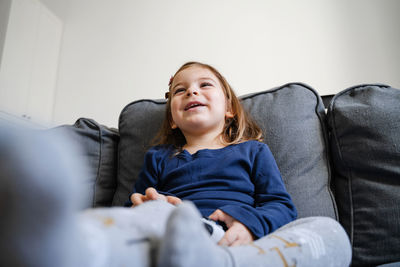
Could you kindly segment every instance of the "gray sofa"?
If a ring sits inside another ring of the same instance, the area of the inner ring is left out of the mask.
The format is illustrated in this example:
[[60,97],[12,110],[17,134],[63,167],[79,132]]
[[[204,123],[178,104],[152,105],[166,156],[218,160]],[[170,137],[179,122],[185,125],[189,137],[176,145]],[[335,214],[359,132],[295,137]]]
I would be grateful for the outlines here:
[[[350,238],[353,249],[352,266],[376,266],[386,264],[395,265],[400,264],[400,90],[384,85],[360,85],[345,90],[335,95],[325,107],[322,99],[315,90],[307,85],[298,83],[291,83],[273,89],[243,96],[241,100],[245,108],[259,124],[264,131],[265,139],[275,157],[288,191],[291,195],[298,210],[298,217],[317,216],[328,216],[340,221]],[[84,152],[76,156],[87,162],[91,172],[90,179],[83,182],[87,188],[88,196],[87,207],[122,206],[126,202],[140,171],[144,156],[164,117],[165,100],[139,100],[128,104],[120,114],[118,130],[102,125],[91,119],[81,118],[73,125],[65,125],[52,130],[66,130],[77,144]]]

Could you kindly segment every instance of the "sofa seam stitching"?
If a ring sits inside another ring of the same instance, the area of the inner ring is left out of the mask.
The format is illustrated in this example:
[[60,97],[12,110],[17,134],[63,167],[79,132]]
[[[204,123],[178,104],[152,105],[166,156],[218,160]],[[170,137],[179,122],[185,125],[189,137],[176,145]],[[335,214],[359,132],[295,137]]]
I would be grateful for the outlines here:
[[[341,144],[338,138],[337,137],[337,133],[333,129],[337,129],[336,128],[336,116],[334,110],[335,110],[334,105],[334,101],[336,101],[337,97],[335,96],[330,105],[330,106],[332,117],[333,128],[332,130],[337,146],[340,160],[345,167],[348,176],[347,180],[348,184],[348,188],[350,195],[349,199],[350,201],[350,235],[351,243],[353,246],[354,240],[354,211],[352,183],[352,177],[348,166],[345,162],[343,158],[341,146]],[[350,90],[347,89],[346,90],[338,94],[337,96],[341,96],[345,94],[345,93]]]
[[[316,105],[314,110],[316,114],[319,119],[320,125],[322,129],[323,139],[324,139],[325,151],[324,155],[326,160],[328,172],[328,182],[326,186],[333,205],[333,207],[336,218],[338,222],[340,220],[338,211],[335,197],[331,189],[332,177],[331,163],[329,155],[330,150],[329,149],[329,142],[327,134],[328,129],[327,128],[321,115],[318,111],[318,107],[321,102],[320,99],[319,95],[314,92],[313,92],[317,98],[317,105]],[[327,117],[325,114],[325,118]],[[325,122],[326,124],[326,119]]]

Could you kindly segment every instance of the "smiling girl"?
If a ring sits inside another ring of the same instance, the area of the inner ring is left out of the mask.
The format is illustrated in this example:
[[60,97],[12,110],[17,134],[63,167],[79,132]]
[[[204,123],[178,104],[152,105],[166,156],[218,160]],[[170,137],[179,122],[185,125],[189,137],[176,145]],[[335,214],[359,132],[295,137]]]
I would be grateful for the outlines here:
[[196,62],[190,62],[183,65],[172,78],[169,88],[165,122],[159,135],[160,145],[150,149],[146,155],[144,166],[131,196],[132,205],[137,206],[147,200],[164,199],[173,204],[179,203],[183,200],[190,200],[195,204],[203,216],[212,219],[227,228],[223,238],[219,241],[219,245],[235,246],[245,244],[264,236],[296,218],[296,210],[285,187],[274,159],[267,145],[261,142],[261,132],[259,128],[244,111],[233,91],[222,75],[211,66]]
[[[312,217],[295,220],[297,213],[293,203],[286,190],[276,163],[268,146],[262,142],[262,134],[260,129],[246,113],[225,78],[212,66],[197,62],[188,62],[181,67],[170,80],[164,122],[157,137],[158,145],[150,149],[146,154],[143,167],[130,198],[133,210],[147,207],[163,206],[162,211],[176,205],[168,211],[165,233],[159,241],[157,258],[158,266],[181,267],[190,266],[346,266],[350,263],[351,253],[349,241],[342,227],[334,219],[323,217]],[[206,217],[225,227],[226,232],[216,245],[208,235],[201,222],[200,217]],[[160,217],[149,221],[165,224],[165,220]]]

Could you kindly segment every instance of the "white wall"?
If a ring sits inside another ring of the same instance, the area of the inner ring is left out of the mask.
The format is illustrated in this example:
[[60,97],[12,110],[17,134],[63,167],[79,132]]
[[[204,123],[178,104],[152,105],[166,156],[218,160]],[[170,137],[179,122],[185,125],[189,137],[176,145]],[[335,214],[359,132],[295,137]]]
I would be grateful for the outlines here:
[[64,21],[68,12],[68,10],[69,0],[39,0],[49,9],[59,18]]
[[3,51],[5,40],[7,29],[9,16],[11,4],[11,0],[0,0],[0,66],[1,64]]
[[279,0],[226,0],[222,1],[210,0],[195,1],[185,0],[68,0],[64,23],[64,33],[61,51],[54,115],[55,124],[72,123],[79,117],[90,117],[107,126],[117,126],[119,113],[125,105],[134,100],[145,98],[162,98],[170,76],[183,63],[190,60],[197,60],[214,65],[223,73],[239,95],[267,89],[294,81],[304,82],[312,86],[321,94],[333,94],[350,86],[362,83],[381,82],[400,88],[400,15],[400,0]]

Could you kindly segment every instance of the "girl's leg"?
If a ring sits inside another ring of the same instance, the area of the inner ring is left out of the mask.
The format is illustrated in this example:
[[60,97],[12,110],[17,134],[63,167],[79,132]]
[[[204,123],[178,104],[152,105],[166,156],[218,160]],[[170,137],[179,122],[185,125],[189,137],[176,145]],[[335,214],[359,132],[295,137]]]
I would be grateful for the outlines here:
[[89,258],[94,259],[89,266],[97,267],[110,266],[152,266],[155,259],[159,241],[164,236],[166,222],[170,214],[175,207],[164,201],[150,201],[144,203],[137,207],[133,208],[124,208],[120,207],[89,209],[80,214],[78,222],[82,235],[83,243],[87,245]]
[[185,203],[173,211],[167,225],[166,235],[161,245],[159,260],[160,266],[208,266],[283,266],[349,266],[351,259],[351,248],[347,235],[339,223],[332,219],[325,217],[312,217],[297,220],[258,240],[251,244],[237,247],[223,247],[215,245],[205,233],[199,221],[199,214],[191,204]]
[[245,266],[249,264],[252,266],[266,266],[265,263],[269,261],[270,257],[274,258],[273,266],[349,266],[351,261],[351,246],[347,235],[341,225],[336,221],[328,217],[307,217],[292,222],[280,228],[274,232],[256,241],[249,246],[230,248],[235,261],[238,266]]
[[81,171],[82,166],[73,160],[69,143],[65,144],[65,140],[60,141],[35,131],[23,128],[5,126],[0,124],[0,245],[0,266],[24,266],[51,267],[86,266],[86,260],[90,260],[85,253],[85,248],[80,241],[75,216],[80,204],[80,196],[76,180],[84,178]]
[[149,255],[153,249],[152,240],[163,236],[167,219],[173,208],[169,203],[157,201],[147,202],[135,208],[114,208],[90,209],[77,214],[81,203],[80,199],[83,194],[78,186],[88,178],[81,162],[77,160],[71,144],[67,140],[26,129],[13,129],[2,127],[0,122],[0,262],[0,266],[76,267],[128,266],[150,266]]

